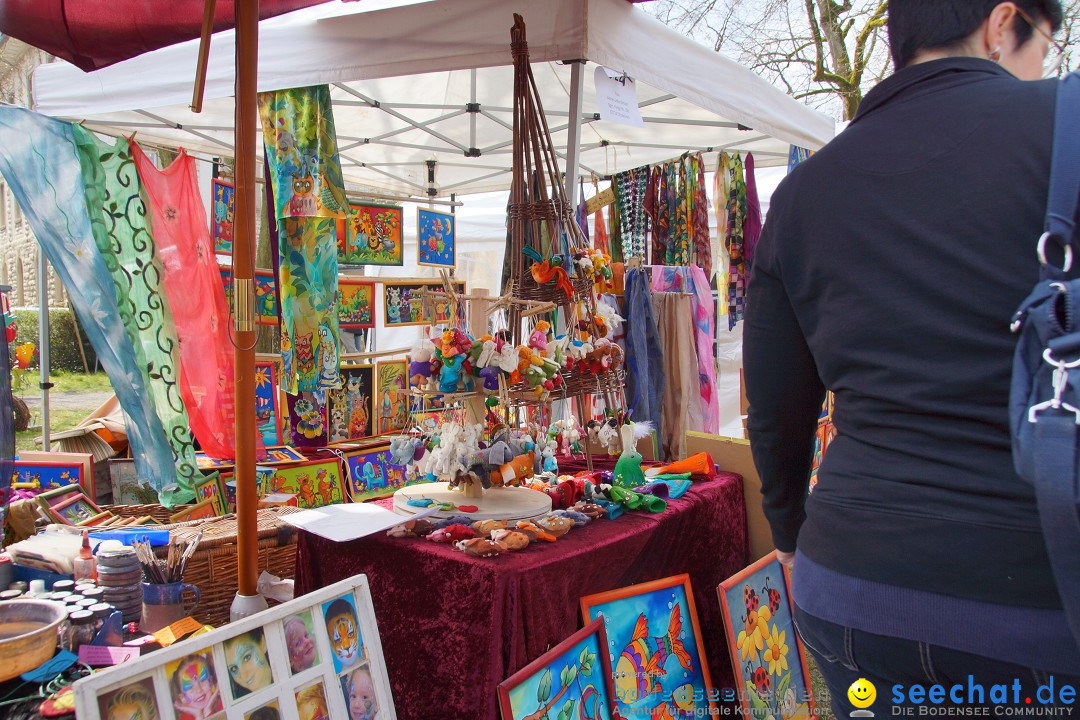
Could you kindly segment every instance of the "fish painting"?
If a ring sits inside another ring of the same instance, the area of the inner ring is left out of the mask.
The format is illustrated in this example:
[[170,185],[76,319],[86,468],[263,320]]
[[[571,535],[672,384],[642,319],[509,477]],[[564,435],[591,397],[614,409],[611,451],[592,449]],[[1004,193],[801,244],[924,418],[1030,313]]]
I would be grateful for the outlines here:
[[693,670],[691,658],[679,636],[682,631],[681,605],[676,603],[672,609],[667,628],[664,635],[650,637],[647,617],[643,612],[638,616],[630,642],[619,656],[614,672],[616,697],[625,702],[631,702],[649,695],[662,692],[662,687],[657,678],[665,675],[664,666],[673,654],[686,670]]

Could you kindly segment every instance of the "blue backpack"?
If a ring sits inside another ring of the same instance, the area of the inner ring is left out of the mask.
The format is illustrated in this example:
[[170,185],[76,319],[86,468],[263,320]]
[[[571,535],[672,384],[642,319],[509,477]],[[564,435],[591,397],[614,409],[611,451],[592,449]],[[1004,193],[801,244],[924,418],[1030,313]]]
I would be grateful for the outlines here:
[[[1077,511],[1080,504],[1080,279],[1067,280],[1074,261],[1071,243],[1076,227],[1076,214],[1080,189],[1080,74],[1074,72],[1063,79],[1058,91],[1049,193],[1045,227],[1037,248],[1040,264],[1040,280],[1014,316],[1012,330],[1020,335],[1014,358],[1009,410],[1014,464],[1019,476],[1034,486],[1041,524],[1054,576],[1072,634],[1080,643],[1080,518]],[[1048,260],[1047,251],[1064,254],[1059,267]]]

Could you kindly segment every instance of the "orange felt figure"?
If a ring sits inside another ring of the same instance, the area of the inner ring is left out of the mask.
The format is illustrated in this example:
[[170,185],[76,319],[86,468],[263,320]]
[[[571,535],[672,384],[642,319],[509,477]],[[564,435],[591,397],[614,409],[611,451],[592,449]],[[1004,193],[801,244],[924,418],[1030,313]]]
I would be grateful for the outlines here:
[[650,469],[647,474],[648,476],[689,473],[695,477],[706,477],[711,478],[715,476],[715,465],[710,455],[705,452],[701,452],[687,458],[672,463],[657,469]]

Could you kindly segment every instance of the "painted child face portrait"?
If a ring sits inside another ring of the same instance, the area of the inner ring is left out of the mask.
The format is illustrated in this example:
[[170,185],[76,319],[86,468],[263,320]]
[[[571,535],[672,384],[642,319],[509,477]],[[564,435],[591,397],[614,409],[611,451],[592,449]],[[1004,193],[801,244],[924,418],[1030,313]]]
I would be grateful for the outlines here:
[[317,660],[317,649],[315,641],[308,629],[307,616],[303,615],[295,615],[286,619],[283,624],[289,660],[292,673],[296,674],[313,666]]
[[372,720],[377,715],[378,707],[373,682],[368,668],[361,668],[343,677],[342,681],[345,698],[349,714],[349,720]]
[[104,706],[102,715],[107,720],[158,720],[159,716],[155,697],[151,688],[141,683],[123,688],[115,692],[112,696],[102,700]]
[[322,684],[319,683],[296,693],[296,700],[298,713],[300,720],[329,720],[330,716]]
[[361,645],[360,634],[356,612],[352,604],[344,598],[338,598],[325,606],[324,613],[327,634],[334,654],[335,664],[339,666],[338,670],[350,667],[356,664],[360,658]]
[[225,658],[234,694],[238,698],[271,685],[273,681],[272,672],[267,654],[265,637],[261,628],[227,640],[223,643]]
[[176,666],[170,680],[170,685],[174,706],[180,719],[202,720],[222,710],[222,705],[216,676],[209,658],[209,654],[194,654],[181,659]]

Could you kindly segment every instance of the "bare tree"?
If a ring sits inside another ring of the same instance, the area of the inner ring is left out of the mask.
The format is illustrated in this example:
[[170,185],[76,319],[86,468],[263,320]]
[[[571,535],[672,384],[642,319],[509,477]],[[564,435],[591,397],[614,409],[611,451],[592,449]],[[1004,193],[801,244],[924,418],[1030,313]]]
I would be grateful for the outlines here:
[[[891,68],[886,38],[887,0],[694,0],[658,0],[644,6],[667,24],[736,58],[784,89],[794,97],[846,120],[853,118],[866,90],[884,78]],[[1070,50],[1062,66],[1062,73],[1076,65],[1074,48],[1080,43],[1080,0],[1066,0],[1065,5],[1066,21],[1059,35]]]

